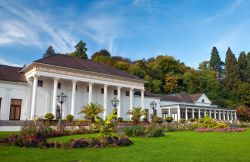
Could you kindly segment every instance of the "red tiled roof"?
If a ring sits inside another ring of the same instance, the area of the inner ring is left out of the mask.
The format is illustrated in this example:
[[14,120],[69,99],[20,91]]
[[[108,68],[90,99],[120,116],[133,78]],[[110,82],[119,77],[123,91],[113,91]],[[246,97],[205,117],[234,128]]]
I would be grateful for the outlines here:
[[121,70],[118,69],[106,64],[90,60],[86,59],[81,59],[74,56],[70,56],[62,54],[57,54],[52,56],[51,56],[34,61],[35,62],[40,63],[57,66],[75,69],[80,70],[88,71],[93,72],[105,74],[117,76],[126,78],[133,79],[142,80],[136,76],[132,75],[125,71]]
[[190,95],[191,99],[195,102],[196,101],[202,96],[202,93],[197,93],[199,94],[192,94]]
[[18,67],[9,66],[5,65],[0,65],[0,80],[7,81],[16,82],[27,83],[27,81],[23,73],[20,72],[22,68]]

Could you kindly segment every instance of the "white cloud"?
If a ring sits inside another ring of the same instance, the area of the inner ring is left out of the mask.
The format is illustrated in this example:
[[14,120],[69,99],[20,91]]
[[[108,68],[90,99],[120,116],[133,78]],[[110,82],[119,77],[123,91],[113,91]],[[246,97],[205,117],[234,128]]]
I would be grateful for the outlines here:
[[70,35],[67,31],[60,30],[56,30],[53,26],[48,20],[37,11],[32,10],[24,7],[15,3],[11,3],[11,1],[0,1],[0,6],[6,9],[9,14],[15,16],[7,19],[9,21],[0,20],[4,22],[0,27],[0,34],[4,39],[0,41],[0,45],[15,43],[28,45],[32,46],[34,45],[40,48],[45,48],[49,45],[52,45],[57,51],[62,52],[68,52],[73,50],[73,45],[71,44],[76,42],[74,36]]
[[18,64],[11,62],[8,61],[2,58],[0,58],[0,64],[12,66],[20,67],[24,66],[22,64]]

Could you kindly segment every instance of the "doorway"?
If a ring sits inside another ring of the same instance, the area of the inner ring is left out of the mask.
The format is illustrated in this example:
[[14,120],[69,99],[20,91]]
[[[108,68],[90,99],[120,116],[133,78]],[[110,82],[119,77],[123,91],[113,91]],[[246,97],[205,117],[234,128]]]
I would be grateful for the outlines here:
[[10,111],[9,120],[20,120],[21,107],[22,101],[21,99],[11,99]]

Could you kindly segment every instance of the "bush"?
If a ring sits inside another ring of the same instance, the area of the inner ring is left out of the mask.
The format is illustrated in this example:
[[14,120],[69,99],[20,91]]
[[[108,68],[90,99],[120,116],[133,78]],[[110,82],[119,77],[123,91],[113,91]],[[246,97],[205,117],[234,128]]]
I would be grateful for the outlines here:
[[73,122],[74,116],[70,114],[66,116],[66,120],[71,122],[72,120]]
[[179,120],[180,123],[184,124],[185,123],[185,119],[181,118]]
[[123,122],[123,118],[122,117],[118,117],[117,120],[119,122]]
[[194,131],[199,132],[242,132],[247,130],[244,128],[199,128]]
[[161,117],[155,116],[152,118],[152,122],[160,124],[163,123],[163,119]]
[[237,106],[236,114],[237,112],[237,116],[240,121],[250,121],[250,109],[248,107],[244,106],[239,106],[238,108]]
[[165,119],[166,122],[171,123],[173,121],[173,117],[171,116],[167,116]]
[[143,126],[128,126],[130,127],[125,127],[120,130],[125,134],[130,137],[132,136],[133,137],[142,136],[144,135],[145,127]]
[[143,122],[148,122],[148,120],[145,116],[145,118],[143,118]]
[[54,119],[54,115],[51,113],[47,113],[45,116],[45,118],[49,120],[53,120]]
[[158,137],[165,136],[163,127],[161,125],[157,124],[155,124],[153,123],[146,127],[145,132],[145,136],[150,137]]
[[195,122],[197,120],[195,118],[191,118],[190,117],[189,122]]
[[177,131],[191,131],[196,129],[197,127],[195,125],[188,123],[182,123],[174,121],[175,122],[168,123],[167,122],[165,126],[167,131],[172,131],[170,132]]
[[198,121],[193,123],[194,126],[198,128],[227,128],[228,126],[228,124],[221,122],[218,121],[211,118],[207,116],[206,116],[203,118],[198,119]]

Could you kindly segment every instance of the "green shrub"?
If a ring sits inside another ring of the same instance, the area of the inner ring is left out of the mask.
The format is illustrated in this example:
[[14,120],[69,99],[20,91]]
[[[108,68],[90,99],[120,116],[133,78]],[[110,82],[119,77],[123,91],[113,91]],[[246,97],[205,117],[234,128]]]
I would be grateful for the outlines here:
[[153,123],[146,127],[145,132],[145,136],[150,137],[158,137],[165,136],[163,127],[159,124]]
[[211,118],[207,116],[206,116],[203,118],[198,119],[198,121],[193,123],[194,126],[198,128],[227,128],[228,126],[228,124],[221,122],[218,121]]
[[143,126],[139,126],[139,125],[137,126],[131,126],[122,128],[121,131],[125,134],[130,137],[132,136],[133,137],[143,136],[144,135],[145,127]]
[[119,122],[123,122],[123,118],[122,117],[118,117],[117,120]]
[[160,124],[163,123],[163,119],[162,118],[158,116],[154,116],[152,119],[152,122]]
[[197,120],[195,118],[191,118],[190,117],[189,122],[195,122]]
[[191,131],[196,129],[197,128],[196,125],[194,125],[190,123],[182,123],[174,121],[170,123],[166,123],[166,129],[167,133],[169,131],[173,132],[176,131]]
[[73,122],[74,116],[70,114],[66,116],[66,120],[71,122],[72,120]]
[[185,119],[181,118],[179,120],[180,123],[184,124],[185,123]]
[[51,113],[47,113],[45,116],[45,118],[49,120],[53,120],[54,119],[54,115]]
[[167,116],[165,119],[166,122],[171,123],[173,121],[173,117],[171,116]]

